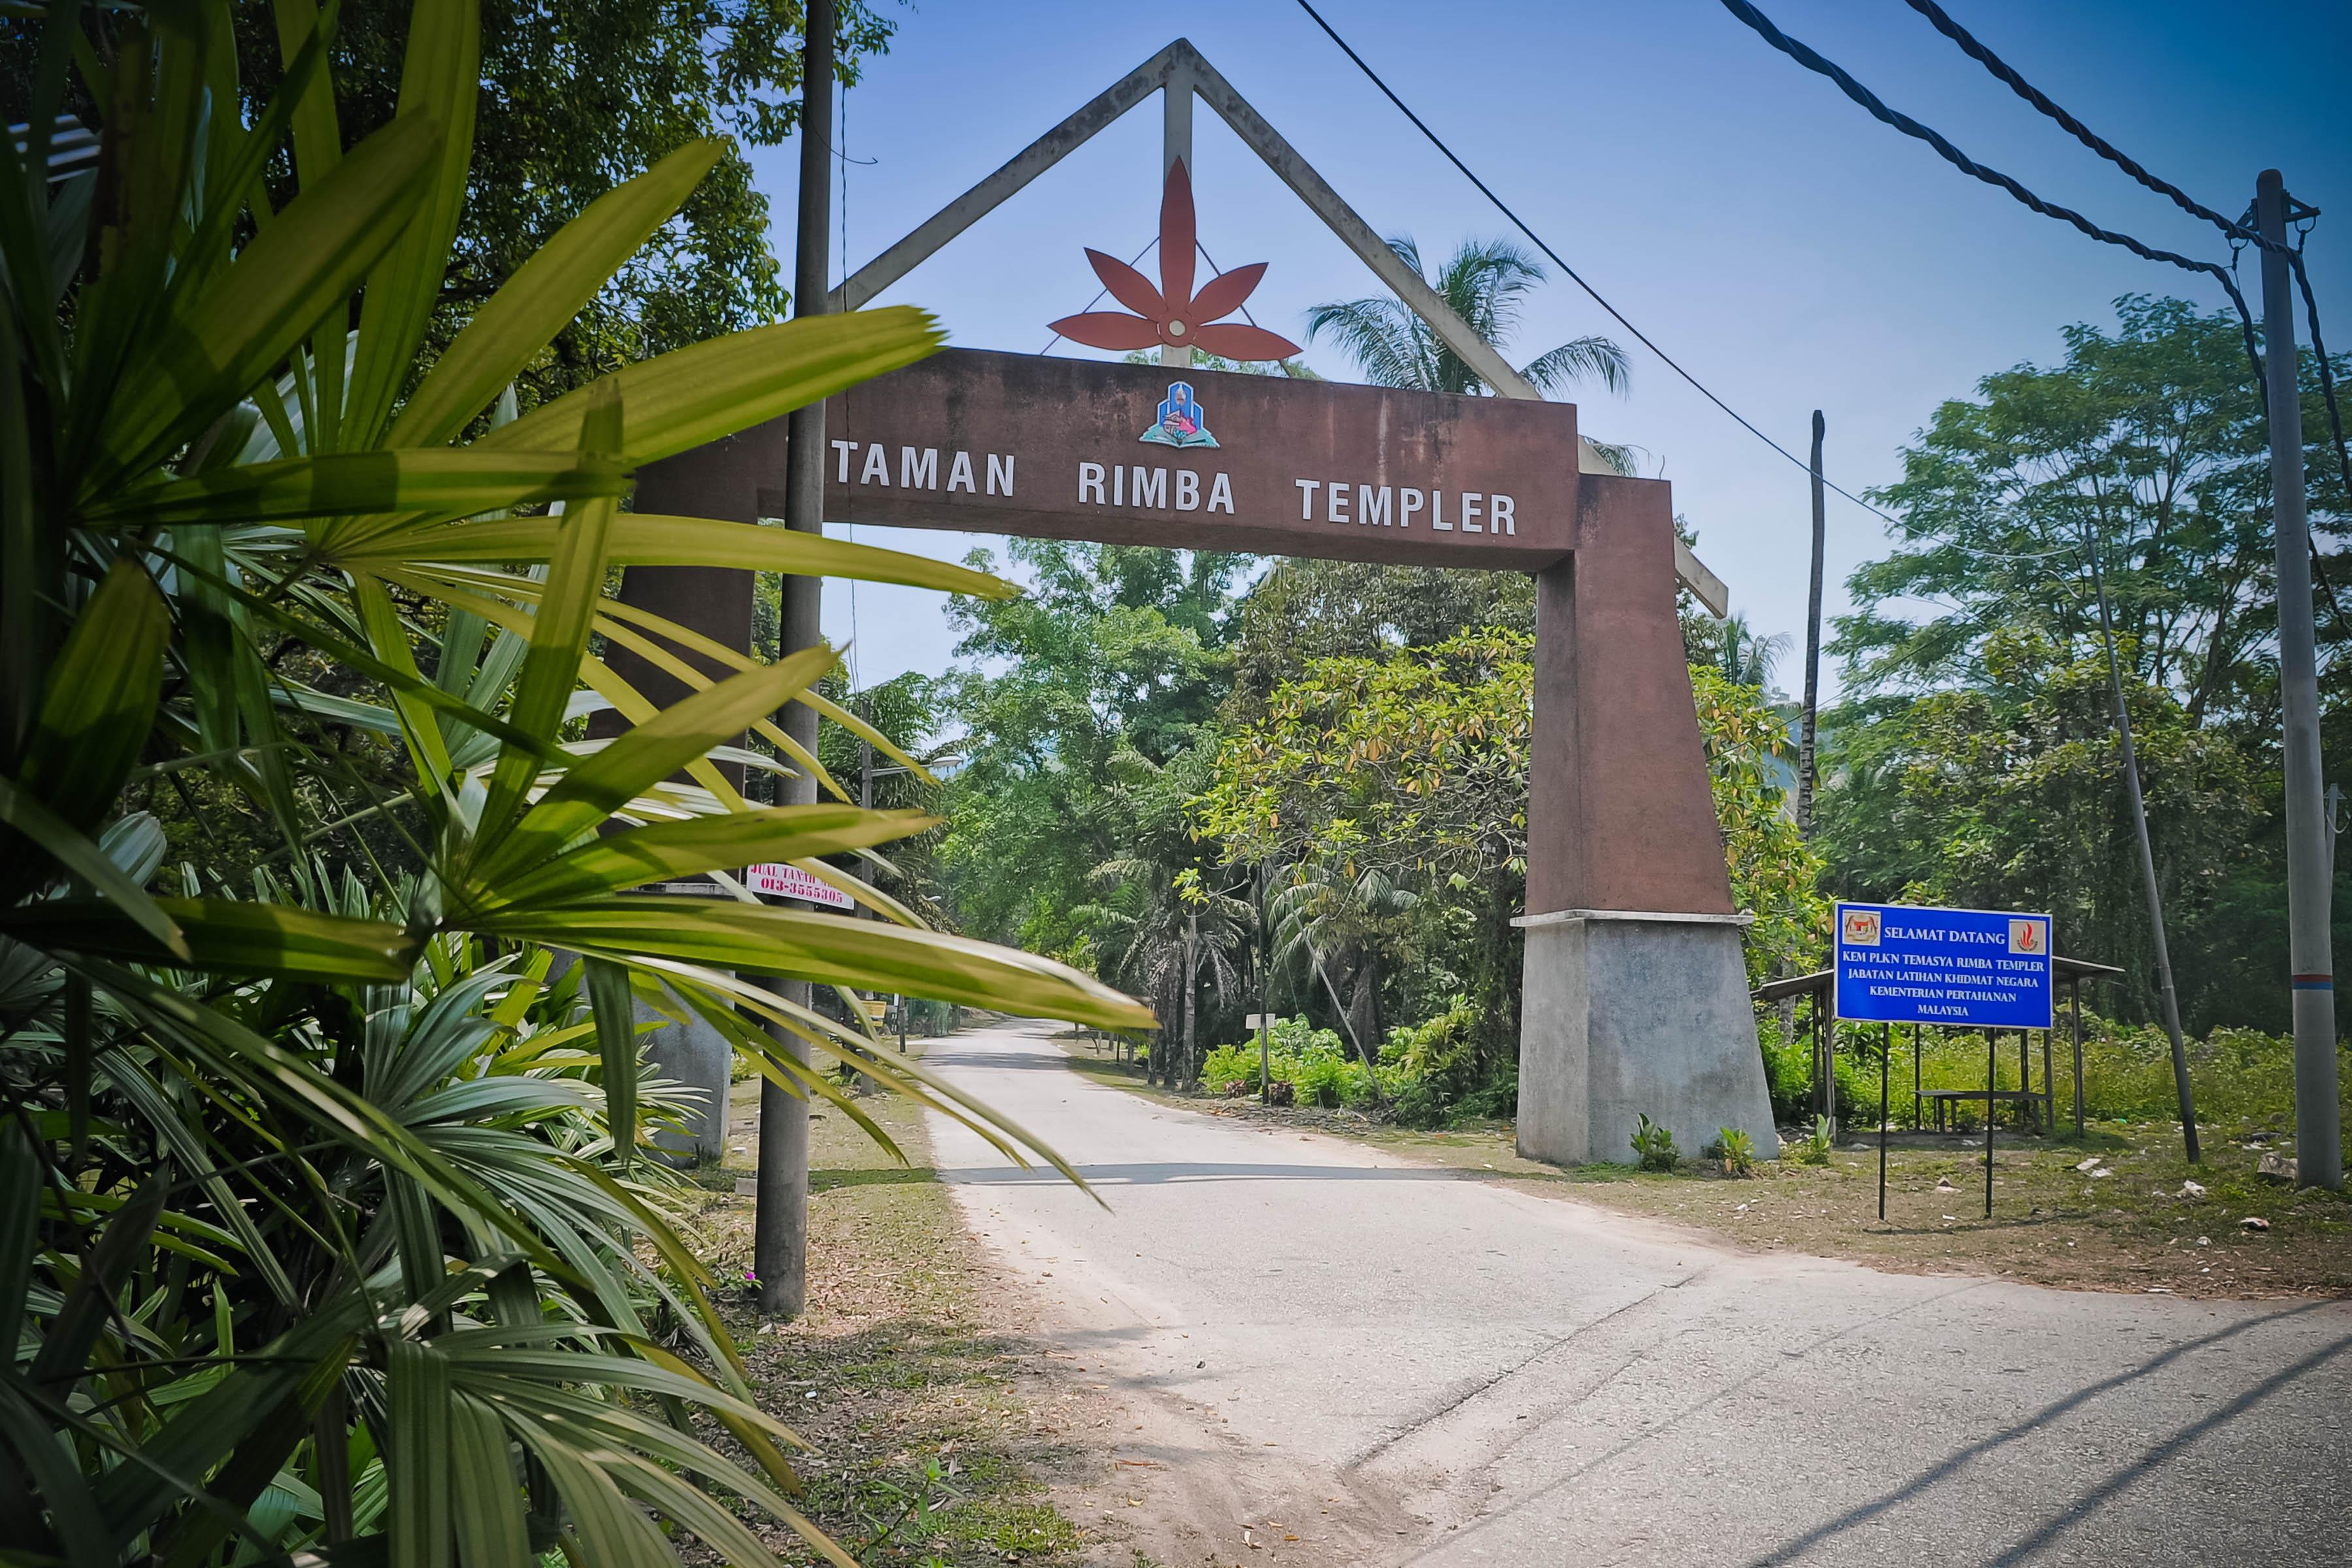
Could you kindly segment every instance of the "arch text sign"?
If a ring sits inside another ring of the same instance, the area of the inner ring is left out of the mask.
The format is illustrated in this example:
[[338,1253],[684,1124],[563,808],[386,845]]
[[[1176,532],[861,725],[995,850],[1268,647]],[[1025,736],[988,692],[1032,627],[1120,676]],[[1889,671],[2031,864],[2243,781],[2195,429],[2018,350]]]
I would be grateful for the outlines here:
[[826,520],[1465,568],[1537,571],[1559,563],[1577,548],[1577,429],[1574,405],[1430,394],[1257,375],[951,350],[853,389],[827,407]]

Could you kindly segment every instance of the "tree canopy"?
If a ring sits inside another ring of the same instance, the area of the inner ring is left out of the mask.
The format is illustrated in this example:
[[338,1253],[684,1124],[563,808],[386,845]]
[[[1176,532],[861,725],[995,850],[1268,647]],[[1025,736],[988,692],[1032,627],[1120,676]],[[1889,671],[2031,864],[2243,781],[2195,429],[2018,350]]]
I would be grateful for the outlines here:
[[[2148,1005],[2147,917],[2121,773],[2088,552],[2095,550],[2108,585],[2183,1002],[2194,1027],[2216,1021],[2277,1027],[2284,1021],[2284,876],[2280,839],[2275,594],[2266,427],[2234,317],[2200,313],[2184,301],[2130,296],[2116,301],[2115,326],[2072,326],[2059,363],[2019,365],[1983,378],[1974,398],[1946,402],[1904,452],[1904,478],[1873,496],[1902,519],[1895,550],[1849,578],[1857,610],[1838,623],[1831,651],[1845,660],[1847,700],[1828,716],[1820,820],[1832,890],[1850,896],[2051,910],[2068,953],[2123,964],[2134,973],[2118,1006],[2139,1016]],[[2314,535],[2326,544],[2351,526],[2311,355],[2305,353],[2307,468]],[[2326,754],[2342,753],[2347,625],[2325,590],[2318,596]],[[2348,578],[2331,549],[2328,578]]]
[[[698,138],[722,139],[717,165],[676,216],[628,260],[518,380],[524,409],[627,363],[783,317],[790,296],[772,247],[769,201],[757,188],[744,149],[781,145],[799,124],[802,0],[692,0],[654,5],[636,0],[485,0],[475,160],[428,342],[436,353],[560,227],[623,179]],[[405,6],[342,6],[333,56],[344,136],[355,140],[390,120],[397,103],[410,16]],[[236,9],[240,77],[249,102],[267,100],[284,73],[273,5],[244,0]],[[856,0],[845,0],[836,23],[841,79],[854,87],[866,59],[886,51],[896,25]],[[278,197],[292,176],[282,162],[271,184]]]

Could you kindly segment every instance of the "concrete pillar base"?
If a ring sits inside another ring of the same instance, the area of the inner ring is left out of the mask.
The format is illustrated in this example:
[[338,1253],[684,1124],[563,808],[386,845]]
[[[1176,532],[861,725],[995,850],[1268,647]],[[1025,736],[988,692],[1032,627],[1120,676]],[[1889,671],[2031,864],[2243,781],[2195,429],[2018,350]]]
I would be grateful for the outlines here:
[[1525,1157],[1559,1163],[1633,1161],[1631,1138],[1642,1114],[1668,1128],[1685,1156],[1696,1156],[1725,1126],[1749,1133],[1759,1159],[1776,1156],[1778,1145],[1742,959],[1740,917],[1571,910],[1521,918],[1526,940],[1517,1129],[1517,1150]]
[[727,1153],[729,1097],[733,1052],[732,1043],[703,1019],[690,1014],[683,1026],[638,1000],[635,1007],[639,1026],[658,1021],[661,1026],[646,1033],[646,1070],[656,1077],[670,1080],[699,1093],[698,1106],[686,1116],[685,1134],[666,1131],[656,1134],[655,1143],[674,1164],[705,1164],[721,1162]]

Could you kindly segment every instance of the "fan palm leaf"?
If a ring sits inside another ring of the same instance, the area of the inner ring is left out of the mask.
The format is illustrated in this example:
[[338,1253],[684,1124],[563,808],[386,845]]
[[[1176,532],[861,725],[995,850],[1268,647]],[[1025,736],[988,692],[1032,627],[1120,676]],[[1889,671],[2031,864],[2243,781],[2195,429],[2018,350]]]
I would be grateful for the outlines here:
[[[621,510],[635,471],[921,358],[941,341],[929,318],[902,308],[760,329],[644,363],[538,409],[514,409],[509,384],[695,189],[718,151],[697,142],[583,210],[420,370],[471,158],[479,20],[471,0],[417,0],[396,117],[346,148],[331,79],[335,5],[278,0],[287,72],[272,101],[240,121],[232,33],[209,10],[155,5],[111,14],[103,52],[73,6],[41,15],[31,124],[52,123],[70,68],[106,108],[96,175],[52,189],[37,146],[0,152],[0,1294],[18,1323],[0,1375],[0,1463],[11,1552],[81,1563],[342,1557],[501,1564],[555,1549],[584,1561],[667,1559],[675,1551],[645,1510],[730,1557],[765,1552],[707,1486],[769,1513],[845,1563],[790,1503],[786,1431],[751,1407],[704,1269],[670,1216],[664,1170],[634,1155],[646,1131],[688,1108],[640,1059],[637,1005],[727,1022],[729,1038],[787,1091],[847,1102],[833,1080],[742,1021],[744,1007],[975,1128],[1009,1153],[1068,1168],[1025,1131],[835,1023],[736,978],[772,972],[1144,1028],[1145,1009],[1062,965],[922,930],[891,894],[815,858],[864,851],[929,825],[917,814],[750,806],[722,770],[749,728],[821,779],[769,715],[795,700],[859,730],[813,689],[833,656],[708,660],[709,640],[604,597],[616,564],[846,574],[995,595],[1010,588],[961,569],[803,534]],[[646,883],[772,858],[816,867],[888,921],[823,921],[744,902],[618,897]],[[688,672],[682,700],[654,703],[593,653],[599,637]],[[697,1411],[729,1427],[757,1468],[734,1466],[688,1430]],[[565,726],[607,703],[635,728],[589,746]],[[184,805],[171,847],[138,797]],[[274,164],[293,181],[265,211],[260,175]]]

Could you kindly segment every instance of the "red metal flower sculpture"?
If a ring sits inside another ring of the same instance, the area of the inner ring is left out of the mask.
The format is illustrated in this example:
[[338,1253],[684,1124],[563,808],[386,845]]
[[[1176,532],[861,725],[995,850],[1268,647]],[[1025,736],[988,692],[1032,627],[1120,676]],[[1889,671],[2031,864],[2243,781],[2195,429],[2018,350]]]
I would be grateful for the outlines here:
[[1160,345],[1194,348],[1241,362],[1282,360],[1300,353],[1300,346],[1255,325],[1219,321],[1241,307],[1265,271],[1266,263],[1255,263],[1218,275],[1194,293],[1195,211],[1186,166],[1180,159],[1171,165],[1164,186],[1159,246],[1161,278],[1158,289],[1129,264],[1090,247],[1085,252],[1108,294],[1135,314],[1091,310],[1053,321],[1050,329],[1076,342],[1111,351],[1132,351]]

